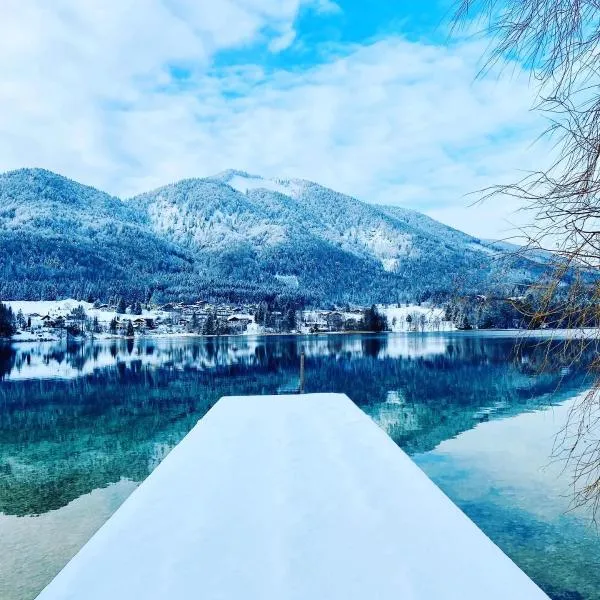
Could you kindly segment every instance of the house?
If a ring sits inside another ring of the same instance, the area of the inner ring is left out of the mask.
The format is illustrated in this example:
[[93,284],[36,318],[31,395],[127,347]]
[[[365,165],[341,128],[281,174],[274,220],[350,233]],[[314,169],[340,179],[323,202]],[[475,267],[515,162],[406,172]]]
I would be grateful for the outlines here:
[[230,323],[243,322],[248,323],[253,321],[254,319],[251,315],[239,314],[228,316],[227,321]]
[[248,325],[254,321],[253,317],[251,315],[239,314],[228,316],[227,323],[231,330],[235,332],[241,333],[247,330]]
[[45,324],[40,314],[33,312],[35,313],[28,314],[24,316],[26,323],[29,323],[29,325],[32,329],[36,329],[41,327]]

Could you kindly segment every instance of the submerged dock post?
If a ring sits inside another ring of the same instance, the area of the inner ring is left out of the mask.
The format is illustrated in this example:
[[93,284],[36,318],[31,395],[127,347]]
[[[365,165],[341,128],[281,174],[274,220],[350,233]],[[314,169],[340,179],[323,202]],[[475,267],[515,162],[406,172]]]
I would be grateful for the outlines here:
[[299,393],[304,393],[305,371],[305,356],[304,349],[301,350],[300,361],[300,374]]

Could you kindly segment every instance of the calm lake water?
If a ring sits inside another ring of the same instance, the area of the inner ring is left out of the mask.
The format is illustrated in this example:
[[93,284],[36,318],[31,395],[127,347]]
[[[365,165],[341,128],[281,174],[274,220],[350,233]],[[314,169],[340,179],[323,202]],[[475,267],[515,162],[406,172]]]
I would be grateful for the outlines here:
[[569,480],[550,459],[556,435],[565,422],[569,408],[589,384],[583,365],[568,368],[558,360],[540,375],[547,346],[534,339],[519,342],[503,334],[448,333],[417,335],[278,337],[114,341],[69,348],[60,345],[38,344],[0,347],[0,599],[28,600],[39,592],[162,459],[221,396],[232,394],[273,394],[297,387],[300,349],[306,352],[306,391],[345,392],[386,431],[467,514],[555,600],[600,600],[600,536],[582,513],[569,512]]

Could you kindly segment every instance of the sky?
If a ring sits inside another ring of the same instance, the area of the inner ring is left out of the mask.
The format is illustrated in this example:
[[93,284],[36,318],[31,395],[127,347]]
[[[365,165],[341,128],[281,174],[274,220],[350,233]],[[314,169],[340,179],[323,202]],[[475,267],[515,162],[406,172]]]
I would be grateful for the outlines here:
[[268,177],[309,179],[368,202],[410,207],[482,238],[508,238],[526,218],[508,198],[473,205],[481,188],[518,179],[545,159],[549,148],[536,140],[547,124],[532,110],[536,98],[527,73],[517,63],[481,74],[482,58],[490,41],[473,26],[461,34],[449,32],[453,0],[96,0],[3,0],[0,36],[0,172],[23,167],[43,167],[124,198],[187,177],[205,177],[232,168]]

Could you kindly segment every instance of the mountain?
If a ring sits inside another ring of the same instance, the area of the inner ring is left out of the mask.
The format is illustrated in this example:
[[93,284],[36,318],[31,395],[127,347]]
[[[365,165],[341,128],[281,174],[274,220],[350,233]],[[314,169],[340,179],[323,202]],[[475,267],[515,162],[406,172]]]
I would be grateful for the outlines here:
[[458,293],[483,292],[535,281],[544,267],[544,263],[513,256],[499,245],[477,239],[411,210],[367,204],[307,180],[266,179],[240,171],[227,171],[208,178],[182,180],[124,201],[50,172],[38,169],[24,169],[0,175],[0,298],[49,298],[68,295],[85,298],[125,296],[131,299],[191,299],[199,296],[234,300],[267,298],[284,294],[306,302],[397,302]]
[[143,214],[119,199],[45,170],[24,169],[0,175],[0,271],[2,278],[0,293],[2,298],[47,299],[73,294],[80,298],[119,295],[140,287],[139,282],[150,285],[158,274],[162,277],[193,272],[193,257],[152,231]]
[[475,238],[446,226],[416,212],[404,209],[371,205],[306,180],[269,180],[237,171],[227,171],[214,177],[181,181],[141,195],[127,202],[146,214],[154,230],[199,256],[205,272],[211,276],[267,282],[277,279],[311,292],[321,298],[365,302],[372,300],[405,300],[435,293],[476,292],[495,285],[530,282],[539,276],[540,265],[522,258],[510,265],[503,259],[508,255]]

